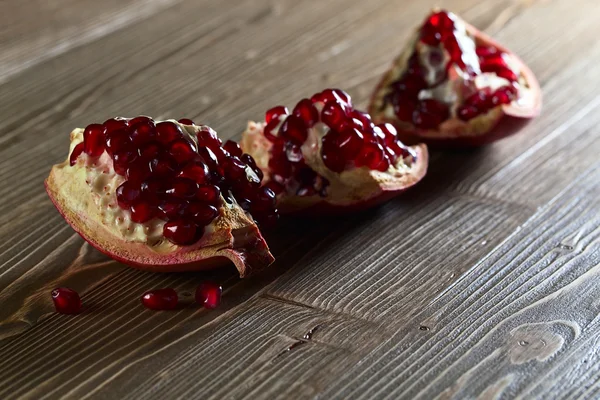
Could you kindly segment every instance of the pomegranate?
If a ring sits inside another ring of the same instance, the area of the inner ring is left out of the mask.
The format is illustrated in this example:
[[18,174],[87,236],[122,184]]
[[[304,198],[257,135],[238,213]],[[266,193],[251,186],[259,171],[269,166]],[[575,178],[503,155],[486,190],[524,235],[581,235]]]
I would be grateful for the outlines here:
[[64,287],[55,288],[51,293],[55,308],[58,313],[67,314],[77,314],[81,312],[82,304],[79,294],[75,291],[69,288]]
[[195,299],[197,303],[208,309],[214,309],[218,307],[221,301],[222,288],[219,284],[209,281],[207,281],[202,283],[197,287],[195,295]]
[[397,137],[396,129],[389,123],[374,124],[369,115],[354,108],[350,96],[340,89],[327,89],[307,99],[301,99],[291,112],[285,107],[278,106],[266,111],[265,122],[250,122],[241,139],[241,149],[252,156],[264,174],[266,185],[271,191],[262,193],[265,208],[276,195],[280,210],[287,212],[300,211],[323,212],[356,210],[368,207],[384,201],[414,185],[425,175],[428,163],[428,153],[425,144],[407,148]]
[[208,126],[196,125],[191,120],[154,122],[150,117],[141,116],[132,119],[114,118],[100,124],[92,124],[83,129],[75,129],[71,134],[70,153],[66,161],[53,167],[45,183],[50,198],[68,223],[90,244],[117,260],[142,269],[156,271],[179,271],[211,268],[228,259],[234,263],[242,276],[267,266],[274,260],[256,224],[272,224],[278,216],[269,188],[260,187],[262,174],[249,154],[232,154],[224,149],[215,131]]
[[376,123],[390,122],[397,128],[401,138],[408,143],[422,141],[431,144],[462,146],[475,146],[489,143],[514,133],[524,124],[539,114],[541,107],[541,90],[535,77],[528,67],[514,54],[452,13],[442,10],[434,10],[413,36],[406,50],[395,60],[391,69],[386,73],[373,94],[369,111]]
[[161,289],[151,290],[144,293],[141,299],[142,304],[148,309],[157,310],[172,310],[178,307],[178,297],[177,293],[174,289],[170,288],[165,289]]

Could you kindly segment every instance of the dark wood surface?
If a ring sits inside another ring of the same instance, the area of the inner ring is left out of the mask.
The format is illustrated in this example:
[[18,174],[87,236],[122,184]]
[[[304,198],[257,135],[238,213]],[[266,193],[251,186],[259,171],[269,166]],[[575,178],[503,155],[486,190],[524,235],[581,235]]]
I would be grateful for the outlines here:
[[[187,398],[330,399],[600,398],[600,67],[600,4],[595,0],[426,0],[330,0],[326,1],[264,0],[6,0],[0,3],[0,328],[0,398],[147,399]],[[116,115],[190,118],[212,125],[223,137],[238,137],[248,119],[258,119],[269,105],[288,104],[330,85],[347,89],[361,106],[409,34],[435,2],[456,12],[518,53],[536,73],[544,92],[543,114],[516,136],[472,152],[433,152],[429,176],[412,191],[376,210],[339,219],[287,221],[270,242],[277,261],[267,273],[240,281],[232,268],[198,274],[153,274],[132,270],[107,258],[84,243],[54,210],[42,187],[51,165],[65,158],[70,129]],[[224,283],[223,306],[211,312],[191,306],[175,312],[151,312],[140,306],[139,295],[149,288],[172,286],[185,292],[207,277]],[[87,312],[75,317],[54,314],[49,291],[59,285],[70,286],[82,293]]]

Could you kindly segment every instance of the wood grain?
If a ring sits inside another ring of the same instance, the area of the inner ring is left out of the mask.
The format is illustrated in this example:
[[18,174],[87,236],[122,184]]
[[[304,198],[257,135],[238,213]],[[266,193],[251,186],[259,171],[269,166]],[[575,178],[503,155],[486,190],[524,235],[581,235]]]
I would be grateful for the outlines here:
[[[283,398],[596,398],[600,389],[598,294],[600,184],[598,114],[600,81],[599,4],[592,0],[449,0],[445,1],[359,0],[304,1],[236,0],[221,2],[182,0],[72,1],[8,0],[0,4],[0,230],[0,376],[0,398],[98,398]],[[186,116],[214,126],[223,138],[238,137],[248,119],[258,119],[272,104],[290,104],[326,86],[344,87],[363,106],[377,80],[420,19],[434,3],[452,9],[518,53],[536,73],[544,90],[544,114],[515,136],[473,152],[433,152],[428,177],[411,192],[373,211],[341,218],[288,220],[268,238],[278,262],[268,272],[245,280],[236,279],[234,268],[200,274],[151,274],[129,269],[91,249],[65,224],[46,197],[42,183],[51,165],[65,157],[68,132],[74,127],[120,115],[150,114],[157,118]],[[182,308],[172,313],[149,312],[139,304],[139,295],[149,288],[171,286],[189,294],[206,277],[223,283],[225,290],[223,307],[209,312],[193,307],[189,295]],[[83,295],[87,311],[76,318],[54,314],[48,292],[59,284],[73,287]]]

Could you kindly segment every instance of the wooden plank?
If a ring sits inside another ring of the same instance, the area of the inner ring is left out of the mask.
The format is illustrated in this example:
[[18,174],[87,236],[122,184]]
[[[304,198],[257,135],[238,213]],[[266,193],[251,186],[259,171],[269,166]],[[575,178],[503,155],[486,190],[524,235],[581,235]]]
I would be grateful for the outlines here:
[[[585,392],[570,378],[576,376],[590,383],[599,380],[597,353],[593,345],[598,339],[600,249],[600,163],[569,187],[495,251],[467,274],[442,296],[413,318],[413,323],[397,332],[395,337],[364,359],[334,386],[323,394],[324,398],[474,398],[485,393],[491,396],[527,397],[534,393],[540,398],[565,398],[569,395]],[[429,330],[419,330],[418,325],[427,326]]]
[[0,3],[0,84],[5,82],[17,73],[21,73],[26,69],[77,47],[85,45],[128,25],[142,20],[175,4],[178,0],[129,0],[125,1],[107,0],[101,2],[93,1],[63,0],[49,2],[42,0],[25,0],[21,1],[5,1]]

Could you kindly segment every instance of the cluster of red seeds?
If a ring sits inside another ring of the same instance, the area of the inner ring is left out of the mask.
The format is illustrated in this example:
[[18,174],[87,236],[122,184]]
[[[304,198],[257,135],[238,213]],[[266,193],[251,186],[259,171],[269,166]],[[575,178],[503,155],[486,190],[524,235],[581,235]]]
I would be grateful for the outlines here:
[[323,190],[328,182],[305,165],[301,147],[307,140],[309,131],[316,123],[323,123],[329,128],[323,137],[321,154],[324,164],[330,169],[338,173],[352,168],[365,166],[373,170],[385,171],[401,157],[412,156],[409,149],[402,144],[397,138],[395,129],[389,124],[374,125],[368,114],[354,109],[349,95],[340,89],[328,89],[316,94],[310,99],[301,99],[290,114],[286,107],[278,106],[266,111],[264,135],[273,143],[269,164],[272,180],[269,184],[277,193],[293,188],[298,195],[311,195],[317,193],[324,195]]
[[[481,65],[470,65],[465,59],[464,54],[456,35],[454,16],[446,11],[440,11],[428,17],[421,29],[420,36],[420,41],[432,47],[428,59],[429,64],[434,67],[440,66],[444,59],[442,48],[449,53],[449,61],[435,78],[435,83],[429,84],[424,77],[424,72],[416,51],[410,56],[406,70],[400,78],[391,84],[391,93],[385,98],[385,102],[392,104],[396,115],[402,121],[408,122],[421,129],[435,129],[443,122],[450,117],[450,110],[448,105],[435,99],[427,99],[419,100],[418,95],[421,90],[433,88],[448,79],[448,70],[452,65],[456,65],[473,79],[479,72],[479,68],[484,72],[491,72],[512,82],[518,81],[517,77],[505,62],[506,55],[491,47],[482,46],[475,48]],[[464,120],[468,120],[477,116],[500,104],[508,104],[516,98],[517,92],[513,85],[500,88],[493,93],[488,90],[476,93],[469,98],[458,108],[458,117]]]
[[[106,151],[112,159],[115,172],[127,179],[116,190],[118,206],[131,212],[132,222],[143,223],[155,218],[164,220],[163,236],[176,245],[189,245],[199,240],[206,226],[219,216],[222,195],[227,201],[231,201],[228,194],[232,193],[238,203],[256,219],[266,224],[276,221],[275,195],[269,188],[261,188],[262,173],[250,155],[240,153],[239,148],[228,143],[224,147],[215,132],[203,125],[197,135],[198,145],[186,135],[178,124],[170,121],[156,123],[150,118],[142,116],[131,119],[115,118],[100,124],[91,124],[84,129],[84,141],[76,146],[70,157],[70,164],[74,165],[83,151],[90,157],[99,157]],[[187,125],[193,125],[193,121],[185,119],[178,122]]]

